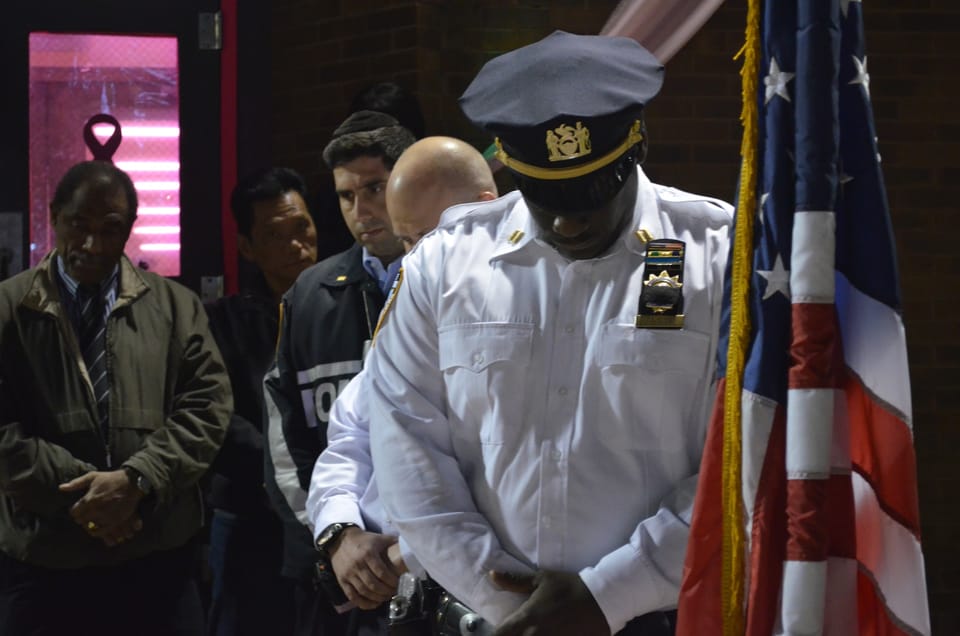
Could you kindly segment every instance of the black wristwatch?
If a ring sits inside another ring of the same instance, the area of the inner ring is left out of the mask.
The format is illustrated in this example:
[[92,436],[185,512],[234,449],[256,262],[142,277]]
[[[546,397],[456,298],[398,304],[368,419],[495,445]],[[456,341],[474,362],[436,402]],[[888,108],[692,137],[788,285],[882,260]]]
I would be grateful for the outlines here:
[[360,527],[354,523],[338,523],[329,524],[320,534],[316,541],[316,548],[325,556],[329,558],[329,548],[334,545],[344,531],[349,528],[354,527]]

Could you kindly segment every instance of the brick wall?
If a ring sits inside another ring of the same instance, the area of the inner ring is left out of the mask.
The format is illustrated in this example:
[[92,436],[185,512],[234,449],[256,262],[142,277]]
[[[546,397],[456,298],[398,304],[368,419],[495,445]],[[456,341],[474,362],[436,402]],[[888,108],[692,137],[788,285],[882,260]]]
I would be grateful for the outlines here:
[[960,488],[957,454],[960,447],[960,321],[956,297],[960,289],[960,227],[956,221],[960,189],[960,92],[956,80],[960,59],[960,5],[953,0],[926,0],[904,3],[893,0],[873,0],[864,4],[871,97],[876,109],[876,124],[897,243],[912,385],[915,443],[918,461],[922,530],[934,634],[960,634],[960,524],[952,506]]
[[[960,290],[960,225],[954,220],[960,195],[960,90],[956,79],[960,61],[960,4],[953,0],[870,0],[865,6],[871,91],[899,253],[913,389],[915,437],[919,468],[921,510],[934,634],[960,633],[960,523],[951,508],[952,499],[960,490],[960,475],[954,457],[960,447],[960,327],[955,297]],[[491,141],[465,121],[455,101],[482,63],[492,56],[533,41],[557,28],[582,33],[598,33],[614,3],[609,0],[480,0],[473,2],[362,0],[327,2],[275,0],[273,14],[273,159],[300,169],[315,186],[328,178],[318,157],[334,126],[343,118],[350,95],[369,81],[393,78],[415,90],[423,103],[429,133],[461,136],[483,149]],[[656,181],[732,200],[738,169],[739,63],[732,59],[741,46],[745,0],[728,0],[686,47],[668,64],[664,89],[647,112],[651,151],[645,168]]]
[[390,78],[415,90],[417,60],[415,3],[408,0],[273,0],[271,49],[273,69],[271,81],[272,103],[272,140],[274,157],[301,172],[313,184],[326,172],[322,165],[321,153],[333,130],[345,117],[349,101],[355,93],[370,83]]

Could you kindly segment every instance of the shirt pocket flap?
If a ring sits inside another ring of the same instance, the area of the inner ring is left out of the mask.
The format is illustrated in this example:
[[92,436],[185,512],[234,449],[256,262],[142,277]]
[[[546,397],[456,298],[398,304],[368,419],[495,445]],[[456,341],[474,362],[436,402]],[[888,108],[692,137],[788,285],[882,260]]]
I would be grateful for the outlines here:
[[707,335],[692,331],[676,330],[639,329],[631,325],[611,324],[603,326],[596,359],[601,367],[620,366],[632,366],[660,372],[689,370],[702,368],[708,354],[710,342]]
[[477,373],[483,371],[493,364],[513,360],[521,360],[528,361],[531,353],[534,325],[521,323],[475,323],[442,327],[438,331],[439,356],[439,367],[444,371],[459,368],[467,369]]

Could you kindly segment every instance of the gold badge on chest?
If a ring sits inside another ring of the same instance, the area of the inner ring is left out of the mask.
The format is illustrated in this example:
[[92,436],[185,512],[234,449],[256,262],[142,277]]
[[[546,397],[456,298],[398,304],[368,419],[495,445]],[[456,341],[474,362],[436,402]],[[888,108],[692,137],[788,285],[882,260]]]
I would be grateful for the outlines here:
[[646,247],[644,278],[635,324],[636,328],[658,328],[677,329],[682,328],[684,323],[683,274],[685,255],[685,242],[674,239],[660,239],[647,242]]

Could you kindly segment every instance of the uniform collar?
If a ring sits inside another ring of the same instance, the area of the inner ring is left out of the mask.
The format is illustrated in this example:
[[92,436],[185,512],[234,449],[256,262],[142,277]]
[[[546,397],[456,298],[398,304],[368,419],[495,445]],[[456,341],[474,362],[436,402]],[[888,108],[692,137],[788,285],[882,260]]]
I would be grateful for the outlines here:
[[362,249],[362,264],[367,273],[378,282],[378,285],[385,296],[387,295],[397,277],[402,261],[402,257],[398,257],[385,267],[379,258],[373,255],[364,246]]
[[[638,165],[638,184],[637,197],[632,221],[607,253],[609,255],[624,248],[638,254],[645,254],[647,244],[637,236],[639,231],[644,230],[649,240],[663,238],[663,228],[660,216],[659,203],[654,186]],[[494,251],[490,258],[490,262],[534,247],[553,249],[537,239],[540,234],[540,229],[531,216],[524,199],[520,197],[501,223]]]

